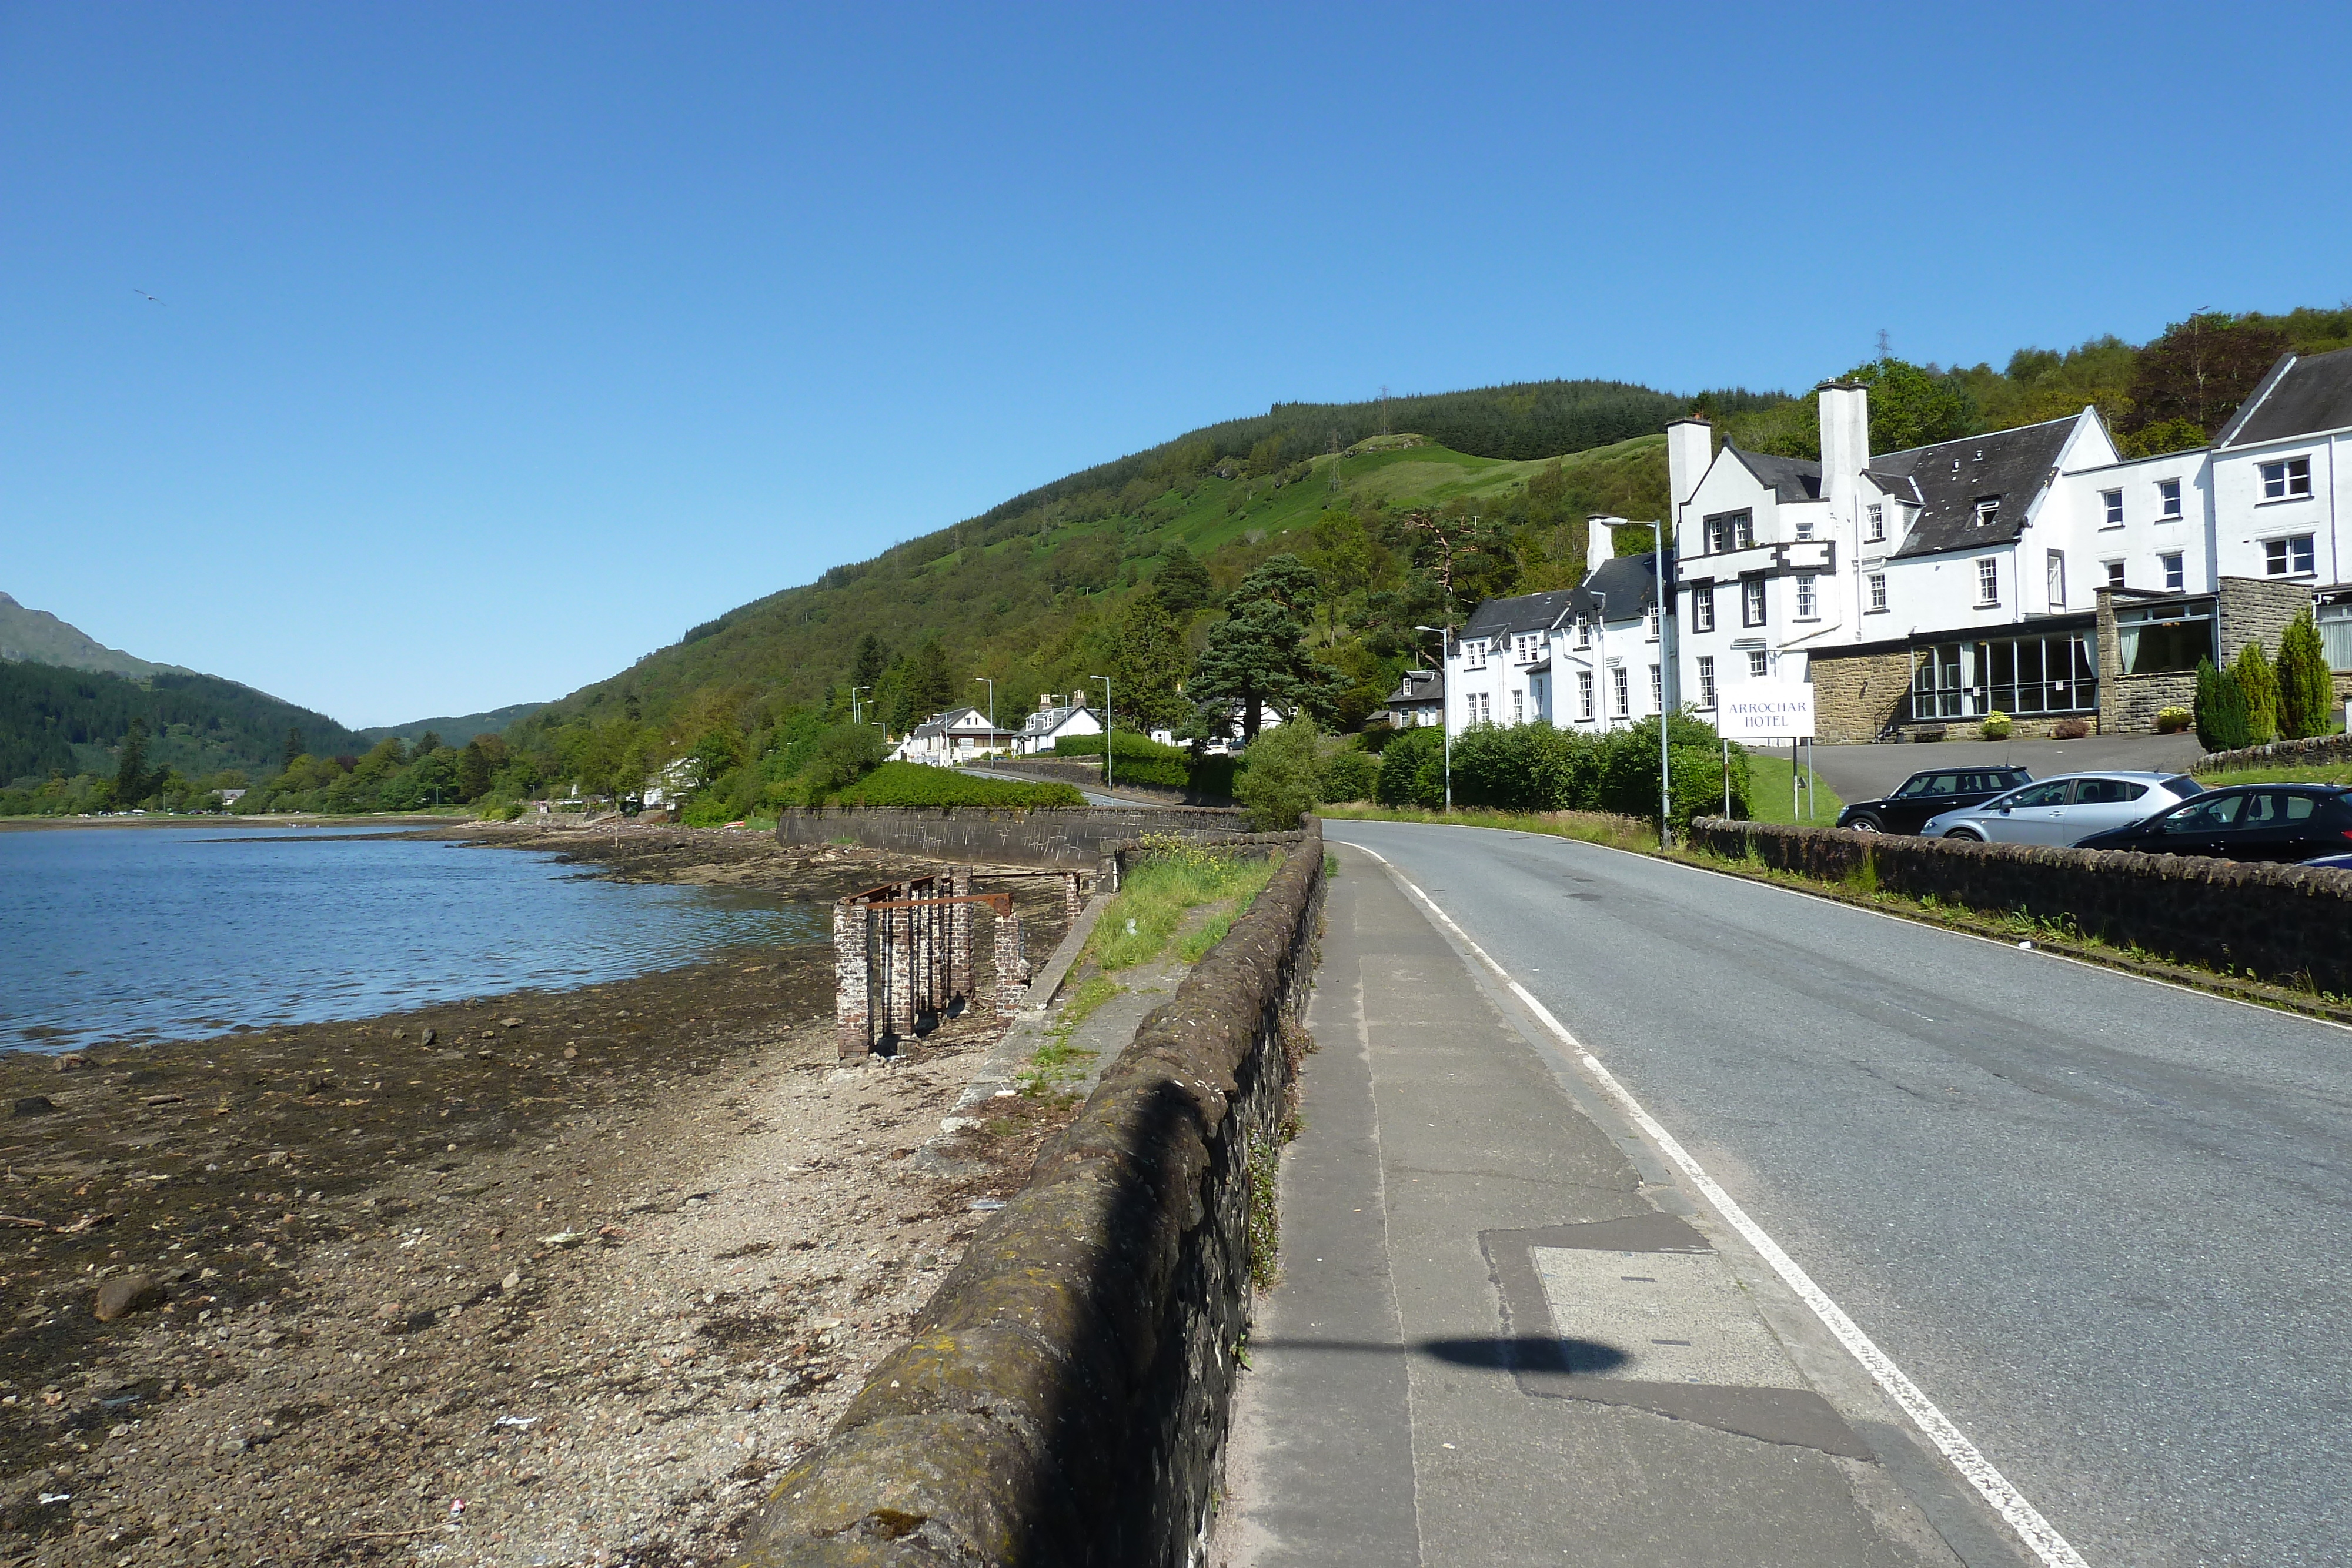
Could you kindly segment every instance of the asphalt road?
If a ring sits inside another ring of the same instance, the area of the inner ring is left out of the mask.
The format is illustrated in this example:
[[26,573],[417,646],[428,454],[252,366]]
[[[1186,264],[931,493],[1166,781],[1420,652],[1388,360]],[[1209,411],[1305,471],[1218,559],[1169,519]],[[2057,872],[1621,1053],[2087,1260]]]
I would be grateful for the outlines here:
[[[1847,803],[1883,796],[1916,772],[1929,768],[2011,763],[2027,768],[2037,779],[2095,769],[2184,771],[2203,751],[2192,733],[2166,736],[2142,735],[2095,736],[2077,740],[1947,741],[1927,745],[1895,744],[1816,747],[1813,758],[1820,776]],[[1762,747],[1786,756],[1786,746]]]
[[2350,1032],[1709,873],[1561,840],[1452,827],[1330,821],[1328,835],[1374,849],[1422,888],[1575,1033],[2094,1564],[2342,1564],[2352,1551],[2352,1216]]

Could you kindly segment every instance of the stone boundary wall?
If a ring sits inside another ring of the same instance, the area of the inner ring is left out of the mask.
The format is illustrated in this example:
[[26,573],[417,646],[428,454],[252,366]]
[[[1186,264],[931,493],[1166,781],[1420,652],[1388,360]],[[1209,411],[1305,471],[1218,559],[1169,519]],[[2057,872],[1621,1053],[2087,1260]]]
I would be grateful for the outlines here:
[[2289,740],[2203,755],[2189,766],[2191,773],[2206,773],[2243,768],[2319,765],[2352,761],[2352,733]]
[[1689,830],[1687,843],[1735,860],[1753,854],[1768,866],[1833,883],[1874,876],[1880,889],[1997,914],[2021,911],[2044,918],[2070,917],[2084,933],[2180,961],[2251,971],[2263,979],[2352,996],[2352,871],[2131,852],[1926,839],[1700,818]]
[[748,1534],[738,1568],[1042,1563],[1182,1568],[1202,1556],[1213,1491],[1221,1472],[1237,1343],[1248,1320],[1251,1164],[1277,1139],[1288,1071],[1282,1036],[1305,1008],[1324,888],[1321,828],[1311,821],[1267,888],[1137,1032],[1071,1124],[1040,1156],[1026,1186],[983,1229],[918,1319],[911,1342],[876,1368],[827,1438],[784,1474]]
[[775,831],[778,842],[788,847],[817,846],[845,839],[860,845],[924,857],[988,863],[1095,870],[1111,846],[1150,834],[1195,835],[1237,831],[1246,821],[1239,810],[1163,806],[1034,809],[962,807],[837,807],[784,810]]

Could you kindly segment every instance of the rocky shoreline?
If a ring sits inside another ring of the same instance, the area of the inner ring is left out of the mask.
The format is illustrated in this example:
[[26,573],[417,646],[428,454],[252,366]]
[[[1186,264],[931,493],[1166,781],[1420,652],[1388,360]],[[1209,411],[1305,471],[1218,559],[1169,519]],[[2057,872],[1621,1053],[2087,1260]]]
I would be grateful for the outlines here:
[[[1016,1188],[1068,1106],[1019,1099],[961,1137],[956,1181],[917,1175],[896,1157],[933,1134],[1002,1028],[976,1009],[887,1065],[841,1070],[831,1037],[828,948],[730,949],[677,969],[561,993],[520,993],[372,1019],[87,1052],[78,1067],[25,1051],[0,1058],[0,1096],[10,1103],[0,1169],[0,1560],[13,1564],[427,1561],[438,1563],[709,1563],[721,1559],[772,1476],[827,1429],[867,1366],[894,1345],[992,1207]],[[909,862],[863,851],[784,852],[762,835],[671,829],[558,830],[439,829],[439,836],[554,851],[617,877],[754,886],[816,899],[908,874]],[[1040,959],[1065,919],[1055,883],[1011,871],[982,883],[1015,892]],[[95,1311],[107,1291],[136,1303],[106,1322]]]

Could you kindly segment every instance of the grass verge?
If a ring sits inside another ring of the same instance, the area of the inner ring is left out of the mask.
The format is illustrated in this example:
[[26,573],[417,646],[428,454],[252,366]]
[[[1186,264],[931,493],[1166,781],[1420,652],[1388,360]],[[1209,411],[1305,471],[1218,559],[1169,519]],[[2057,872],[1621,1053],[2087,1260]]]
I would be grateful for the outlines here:
[[1244,911],[1270,881],[1279,862],[1269,857],[1247,856],[1174,842],[1156,848],[1128,873],[1119,893],[1105,911],[1087,944],[1087,953],[1104,973],[1115,973],[1158,958],[1191,911],[1204,905],[1222,905],[1206,924],[1182,939],[1178,953],[1186,964],[1194,963],[1229,930],[1233,918]]
[[[1788,824],[1832,827],[1844,803],[1818,771],[1814,777],[1812,816],[1804,816],[1802,792],[1795,787],[1794,778],[1802,776],[1801,765],[1793,770],[1788,756],[1751,747],[1747,753],[1749,774],[1749,809],[1754,821]],[[1706,814],[1719,810],[1719,803]]]
[[2195,775],[2199,782],[2210,789],[2232,785],[2261,783],[2311,783],[2352,786],[2352,763],[2329,764],[2252,768]]

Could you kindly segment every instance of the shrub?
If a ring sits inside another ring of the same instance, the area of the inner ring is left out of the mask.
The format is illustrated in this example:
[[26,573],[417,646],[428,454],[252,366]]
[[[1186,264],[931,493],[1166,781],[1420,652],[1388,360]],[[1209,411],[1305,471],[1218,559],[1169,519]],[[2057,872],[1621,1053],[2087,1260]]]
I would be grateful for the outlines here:
[[1391,738],[1381,755],[1374,797],[1380,804],[1391,806],[1415,806],[1434,809],[1444,805],[1443,755],[1444,737],[1440,729],[1433,727],[1410,729]]
[[2245,695],[2231,672],[2219,669],[2209,660],[2200,660],[2197,672],[2197,688],[2192,720],[2200,745],[2209,752],[2232,750],[2251,744]]
[[[1660,792],[1658,721],[1654,717],[1610,734],[1601,741],[1596,799],[1576,802],[1576,809],[1594,809],[1656,821]],[[1684,826],[1695,816],[1721,814],[1727,778],[1719,737],[1710,725],[1680,714],[1670,716],[1668,732],[1673,820]],[[1730,751],[1729,789],[1733,818],[1744,819],[1751,815],[1748,760],[1745,751],[1736,747]]]
[[887,738],[879,728],[872,726],[843,724],[827,730],[820,738],[804,777],[810,800],[846,787],[881,765],[888,751]]
[[2009,738],[2012,731],[2012,720],[2009,715],[1997,711],[1987,714],[1980,727],[1981,737],[1987,740],[2000,740]]
[[2060,740],[2072,740],[2084,738],[2090,734],[2091,726],[2087,720],[2078,717],[2058,720],[2053,727],[2053,738]]
[[[1189,755],[1184,749],[1155,742],[1141,735],[1118,730],[1111,736],[1114,780],[1180,789],[1191,784]],[[1054,754],[1058,758],[1100,758],[1105,752],[1104,736],[1063,737],[1056,740]]]
[[1303,715],[1275,728],[1262,732],[1250,747],[1234,784],[1234,798],[1248,809],[1253,825],[1258,831],[1290,831],[1299,827],[1301,818],[1318,804],[1320,780],[1319,729]]
[[2155,727],[2158,734],[2177,733],[2188,727],[2193,719],[2190,709],[2176,706],[2167,706],[2160,709],[2156,716]]
[[1322,798],[1331,801],[1361,801],[1372,800],[1377,785],[1381,766],[1379,759],[1362,751],[1350,748],[1339,751],[1327,760],[1323,769]]
[[2273,666],[2258,642],[2250,642],[2242,648],[2231,671],[2243,695],[2249,740],[2245,744],[2263,745],[2273,740],[2278,734],[2279,685]]
[[2307,607],[2283,632],[2275,670],[2278,696],[2278,729],[2288,738],[2303,738],[2326,733],[2332,716],[2334,688],[2328,661],[2311,610]]
[[1084,797],[1073,786],[1056,782],[1015,782],[973,777],[950,768],[908,762],[886,762],[836,795],[835,803],[848,805],[917,807],[983,807],[1029,809],[1084,806]]

